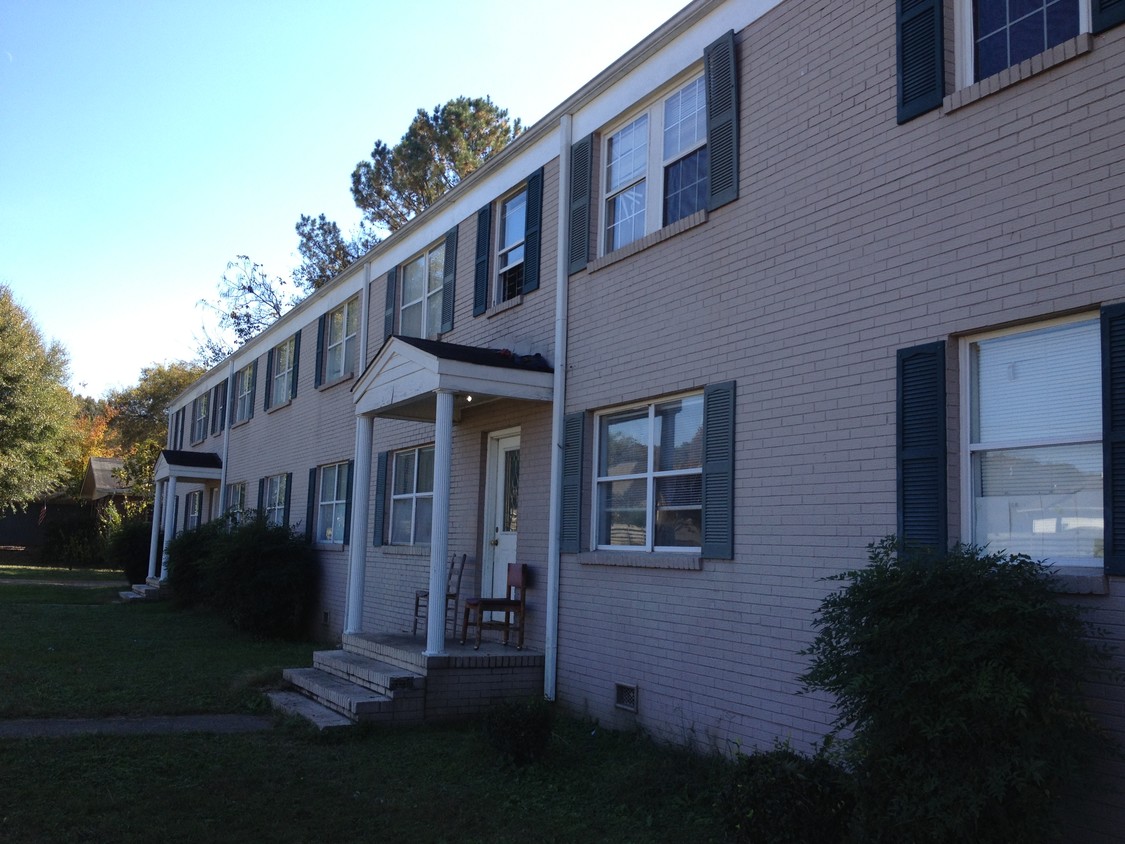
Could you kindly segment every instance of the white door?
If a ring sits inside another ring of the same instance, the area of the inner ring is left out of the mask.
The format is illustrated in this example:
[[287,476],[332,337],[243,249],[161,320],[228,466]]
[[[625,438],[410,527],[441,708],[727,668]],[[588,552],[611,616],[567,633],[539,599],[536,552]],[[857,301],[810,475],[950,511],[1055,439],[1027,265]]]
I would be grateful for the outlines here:
[[493,435],[489,443],[489,474],[487,488],[489,506],[487,507],[485,563],[482,580],[482,594],[486,597],[505,597],[508,564],[516,562],[518,522],[520,444],[519,432]]

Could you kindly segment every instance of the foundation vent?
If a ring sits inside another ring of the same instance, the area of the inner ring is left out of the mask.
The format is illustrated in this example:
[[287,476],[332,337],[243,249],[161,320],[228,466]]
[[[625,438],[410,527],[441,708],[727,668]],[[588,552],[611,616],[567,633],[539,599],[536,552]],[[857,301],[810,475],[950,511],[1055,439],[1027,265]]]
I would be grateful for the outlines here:
[[638,713],[638,686],[619,683],[615,683],[615,707],[627,711],[634,713]]

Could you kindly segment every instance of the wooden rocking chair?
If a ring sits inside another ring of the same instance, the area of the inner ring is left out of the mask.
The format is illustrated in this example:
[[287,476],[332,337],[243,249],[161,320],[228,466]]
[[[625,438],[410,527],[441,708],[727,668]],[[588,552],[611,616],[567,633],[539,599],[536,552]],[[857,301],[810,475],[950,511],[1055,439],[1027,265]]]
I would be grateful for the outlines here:
[[[463,573],[467,558],[467,554],[462,554],[458,562],[456,554],[452,554],[450,560],[447,574],[446,593],[446,604],[445,609],[447,613],[450,601],[453,605],[453,615],[447,615],[447,619],[452,619],[453,631],[455,635],[459,601],[459,597]],[[420,616],[423,610],[429,612],[429,589],[420,589],[415,592],[414,615],[412,635],[416,635]]]

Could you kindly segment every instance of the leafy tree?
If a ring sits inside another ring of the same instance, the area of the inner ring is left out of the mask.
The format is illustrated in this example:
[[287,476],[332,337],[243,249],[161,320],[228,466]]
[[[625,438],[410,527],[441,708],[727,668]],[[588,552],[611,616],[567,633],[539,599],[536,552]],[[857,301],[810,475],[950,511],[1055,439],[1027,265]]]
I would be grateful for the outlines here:
[[135,493],[152,495],[152,474],[156,460],[166,441],[167,421],[165,411],[177,396],[207,370],[201,365],[181,361],[151,365],[142,369],[138,382],[135,386],[110,392],[107,401],[114,414],[109,422],[110,440],[124,459],[123,480],[133,487]]
[[113,457],[120,456],[120,449],[111,436],[110,423],[116,412],[105,399],[82,396],[75,397],[76,411],[72,424],[76,443],[76,447],[67,466],[68,474],[67,485],[69,490],[76,494],[80,489],[90,457]]
[[303,262],[293,271],[293,280],[305,293],[317,290],[361,257],[380,240],[364,221],[358,233],[349,239],[342,234],[337,223],[328,219],[322,212],[317,218],[303,214],[296,225],[299,241],[298,250]]
[[352,192],[356,205],[364,211],[366,221],[373,227],[394,232],[501,150],[523,130],[520,120],[509,121],[507,110],[498,108],[488,97],[474,98],[459,97],[434,108],[432,114],[420,109],[401,140],[393,148],[380,141],[375,142],[370,161],[359,161],[352,174]]
[[245,255],[240,255],[228,263],[218,287],[218,303],[200,299],[199,305],[218,314],[219,328],[234,335],[232,341],[222,337],[216,338],[204,331],[204,337],[197,345],[197,358],[205,367],[213,366],[229,356],[233,351],[273,322],[303,298],[300,291],[279,276],[269,276],[261,265]]
[[68,362],[66,352],[57,341],[47,345],[29,315],[16,301],[9,286],[0,285],[0,512],[24,505],[56,487],[66,476],[68,461],[73,459],[77,445],[74,426],[76,404],[66,385]]

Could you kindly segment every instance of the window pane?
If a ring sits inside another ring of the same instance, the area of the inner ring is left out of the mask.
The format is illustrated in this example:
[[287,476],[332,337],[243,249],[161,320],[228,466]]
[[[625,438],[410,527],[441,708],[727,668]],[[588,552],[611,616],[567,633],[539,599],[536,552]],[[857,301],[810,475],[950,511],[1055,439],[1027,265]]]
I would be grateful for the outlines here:
[[976,402],[971,440],[975,443],[1006,441],[1078,438],[1101,435],[1101,401],[1100,326],[1096,321],[1054,327],[980,341],[972,345],[973,387]]
[[346,326],[348,335],[354,335],[358,329],[359,311],[357,302],[351,302],[346,305],[347,315]]
[[345,466],[341,465],[337,467],[335,493],[335,500],[339,502],[346,500],[348,484],[349,480],[347,471]]
[[428,291],[433,292],[441,289],[444,281],[444,245],[433,250],[429,253],[428,274]]
[[420,493],[433,491],[434,462],[434,449],[431,447],[418,450],[417,491]]
[[401,335],[409,337],[422,337],[422,304],[418,302],[405,307],[402,310],[399,331]]
[[1103,528],[1102,453],[1101,443],[981,452],[973,456],[974,543],[1026,554],[1057,563],[1089,562],[1104,554]]
[[525,239],[527,194],[526,190],[503,203],[500,238],[500,250],[506,250]]
[[607,146],[607,190],[612,193],[644,174],[647,164],[647,148],[648,118],[647,114],[641,116],[609,138]]
[[662,471],[700,467],[702,462],[703,404],[702,396],[694,396],[689,398],[657,405],[655,412],[655,444],[654,465],[657,471]]
[[441,328],[442,293],[439,289],[437,292],[428,296],[426,304],[426,333],[431,334],[439,332]]
[[415,533],[414,543],[419,544],[429,544],[431,540],[432,520],[432,497],[420,497],[416,499]]
[[702,474],[689,475],[657,478],[655,482],[656,512],[654,544],[658,546],[697,547],[701,545],[701,502]]
[[663,157],[665,161],[675,158],[704,139],[706,130],[704,81],[702,77],[688,84],[666,100],[664,106],[664,144]]
[[410,544],[412,540],[411,533],[413,502],[411,498],[392,501],[391,514],[391,544]]
[[503,499],[502,530],[506,532],[515,532],[518,528],[518,504],[520,451],[512,450],[505,453],[504,458],[504,482]]
[[602,545],[631,546],[646,546],[647,483],[643,478],[633,480],[608,482],[599,485],[599,520],[598,543]]
[[607,251],[612,251],[634,241],[644,234],[646,200],[646,182],[640,182],[607,201]]
[[404,305],[422,300],[425,282],[424,258],[420,258],[403,267],[403,290],[402,295]]
[[649,422],[647,408],[641,408],[637,410],[601,419],[599,467],[598,472],[599,476],[607,476],[642,473],[648,470]]

